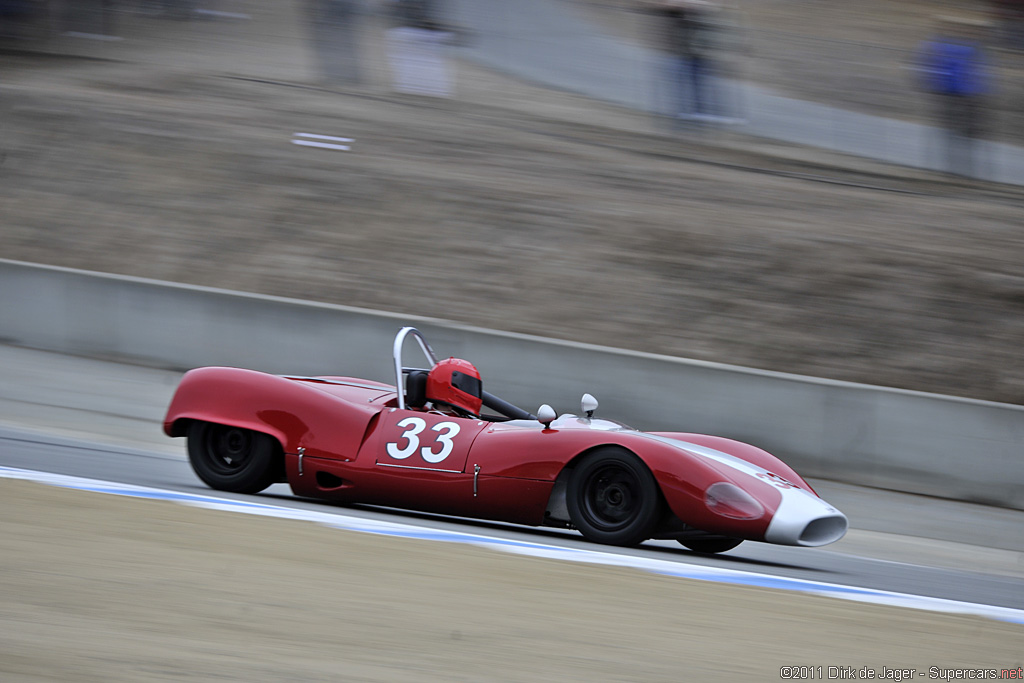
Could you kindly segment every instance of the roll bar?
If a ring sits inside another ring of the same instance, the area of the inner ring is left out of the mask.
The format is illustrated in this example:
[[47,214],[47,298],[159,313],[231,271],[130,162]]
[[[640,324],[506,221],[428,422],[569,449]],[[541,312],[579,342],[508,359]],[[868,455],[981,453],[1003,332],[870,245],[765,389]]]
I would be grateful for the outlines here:
[[[403,327],[394,338],[393,353],[396,376],[396,384],[397,402],[400,409],[405,410],[406,406],[403,376],[407,372],[421,369],[412,367],[405,367],[402,363],[402,352],[406,338],[411,335],[417,342],[420,348],[430,363],[430,369],[437,365],[438,361],[436,355],[423,335],[415,327]],[[486,391],[481,391],[483,405],[507,417],[514,419],[538,419],[534,415]]]
[[438,359],[426,339],[415,327],[403,327],[396,336],[393,347],[393,353],[396,375],[396,387],[398,406],[402,411],[406,409],[403,379],[403,373],[416,368],[405,368],[402,364],[402,351],[405,340],[410,334],[414,337],[423,353],[430,362],[431,369],[438,363]]

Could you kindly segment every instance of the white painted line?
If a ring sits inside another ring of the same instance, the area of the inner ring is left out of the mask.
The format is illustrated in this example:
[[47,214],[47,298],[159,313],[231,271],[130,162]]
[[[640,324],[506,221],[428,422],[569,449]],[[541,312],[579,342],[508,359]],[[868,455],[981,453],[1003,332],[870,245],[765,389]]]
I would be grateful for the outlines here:
[[341,137],[309,133],[300,133],[298,132],[293,134],[295,138],[306,138],[304,139],[293,139],[292,142],[297,145],[342,151],[350,151],[350,145],[336,143],[349,143],[354,142],[352,138]]
[[293,144],[304,146],[322,148],[343,151],[349,151],[351,147],[344,145],[302,140],[292,140]]
[[123,37],[110,35],[73,31],[63,32],[62,36],[84,39],[102,41],[121,41],[125,39]]
[[251,20],[251,15],[242,13],[238,13],[205,9],[196,9],[193,10],[195,14],[212,17],[226,19]]
[[56,486],[123,496],[172,501],[208,509],[315,522],[331,527],[352,531],[426,540],[464,543],[513,553],[559,560],[639,569],[662,575],[705,581],[779,589],[853,601],[946,613],[980,616],[995,620],[1024,625],[1024,610],[806,580],[650,558],[622,555],[606,551],[565,548],[546,544],[512,540],[478,534],[458,532],[301,509],[151,488],[14,468],[0,467],[0,478],[18,479]]
[[336,142],[353,142],[353,138],[340,137],[308,133],[294,133],[294,137],[307,138],[321,140],[328,140]]

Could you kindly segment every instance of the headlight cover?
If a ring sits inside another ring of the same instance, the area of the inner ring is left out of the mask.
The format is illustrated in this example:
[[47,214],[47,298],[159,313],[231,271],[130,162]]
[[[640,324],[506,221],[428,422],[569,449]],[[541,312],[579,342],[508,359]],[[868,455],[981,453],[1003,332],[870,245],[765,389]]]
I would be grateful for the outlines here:
[[728,518],[745,520],[760,518],[765,512],[764,507],[749,494],[734,484],[727,482],[718,482],[708,487],[705,493],[705,503],[708,509],[717,514]]

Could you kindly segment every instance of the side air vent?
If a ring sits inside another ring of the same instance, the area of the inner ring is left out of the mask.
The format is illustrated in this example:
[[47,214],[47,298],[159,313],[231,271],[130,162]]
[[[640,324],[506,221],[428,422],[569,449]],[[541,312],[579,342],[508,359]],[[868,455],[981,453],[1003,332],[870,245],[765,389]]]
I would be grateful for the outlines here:
[[334,489],[341,488],[348,484],[345,480],[329,472],[323,471],[318,471],[316,474],[316,482],[318,487],[322,489]]

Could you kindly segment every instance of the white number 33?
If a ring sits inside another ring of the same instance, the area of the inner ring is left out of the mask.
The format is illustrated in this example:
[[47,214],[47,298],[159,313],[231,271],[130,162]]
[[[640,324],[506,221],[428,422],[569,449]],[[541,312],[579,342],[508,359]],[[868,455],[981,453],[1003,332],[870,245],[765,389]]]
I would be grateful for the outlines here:
[[[393,458],[401,460],[410,457],[419,449],[423,460],[429,463],[436,464],[448,457],[454,448],[453,438],[460,432],[460,426],[453,422],[438,422],[431,427],[432,431],[438,432],[434,444],[420,448],[420,440],[418,435],[426,428],[426,422],[422,418],[414,417],[408,417],[396,423],[398,427],[405,428],[400,441],[387,443],[386,448],[387,454]],[[404,447],[398,447],[402,439],[407,443]],[[434,448],[440,444],[440,451],[435,452]]]

